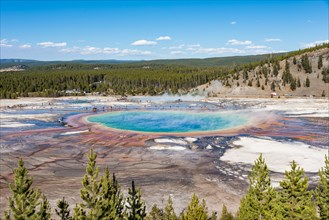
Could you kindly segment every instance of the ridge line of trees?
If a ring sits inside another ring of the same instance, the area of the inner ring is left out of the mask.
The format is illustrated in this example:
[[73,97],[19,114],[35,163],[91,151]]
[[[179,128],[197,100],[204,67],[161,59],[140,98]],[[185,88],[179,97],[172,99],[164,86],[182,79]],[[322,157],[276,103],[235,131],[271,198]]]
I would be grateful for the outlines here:
[[[279,62],[285,59],[317,50],[329,47],[328,42],[311,48],[291,52],[280,55],[275,55],[264,56],[264,60],[242,65],[212,66],[202,67],[151,63],[106,65],[84,64],[74,64],[70,63],[36,67],[20,72],[4,72],[0,74],[0,98],[8,98],[13,99],[19,97],[57,97],[71,95],[77,95],[82,96],[88,93],[94,93],[106,95],[160,95],[166,92],[174,94],[187,92],[191,89],[216,79],[223,80],[225,86],[231,86],[228,81],[228,78],[243,70],[243,77],[247,79],[248,72],[257,67],[266,64],[273,64],[273,75],[278,76]],[[297,80],[292,78],[291,74],[286,71],[288,73],[283,77],[284,83],[292,83],[291,88],[295,90]],[[307,73],[311,73],[312,69],[306,54],[302,59],[302,66]],[[322,72],[324,82],[329,82],[328,68]],[[264,69],[262,71],[266,80],[269,71]],[[318,65],[319,70],[323,67],[322,58]],[[252,87],[252,80],[247,83]]]
[[214,67],[198,68],[174,66],[157,65],[157,66],[147,68],[137,67],[132,67],[112,69],[51,69],[47,70],[41,69],[33,69],[22,72],[5,72],[0,74],[0,98],[35,97],[43,96],[44,97],[57,97],[71,95],[77,95],[82,96],[88,93],[94,93],[108,95],[153,95],[162,94],[166,92],[174,94],[181,92],[187,92],[192,88],[210,81],[224,76],[230,73],[231,69],[226,67]]

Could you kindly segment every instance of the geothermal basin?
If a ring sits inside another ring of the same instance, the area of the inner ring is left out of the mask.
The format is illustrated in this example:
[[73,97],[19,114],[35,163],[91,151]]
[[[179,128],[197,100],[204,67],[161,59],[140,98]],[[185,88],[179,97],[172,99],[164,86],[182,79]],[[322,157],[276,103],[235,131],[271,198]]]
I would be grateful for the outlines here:
[[[296,160],[298,164],[304,168],[312,186],[316,183],[318,169],[324,165],[324,155],[328,153],[329,145],[329,110],[328,99],[298,99],[206,98],[184,100],[184,97],[179,97],[182,101],[178,102],[176,96],[169,100],[160,100],[156,97],[132,97],[120,102],[117,97],[87,97],[43,98],[31,98],[12,100],[1,100],[0,105],[1,120],[0,139],[0,210],[6,210],[9,193],[8,183],[13,181],[13,170],[17,165],[17,159],[22,157],[34,181],[32,185],[46,194],[54,211],[58,199],[64,198],[74,207],[75,203],[80,201],[79,193],[89,151],[92,146],[97,154],[97,163],[102,174],[106,166],[117,176],[125,194],[133,179],[141,189],[148,208],[156,203],[160,208],[171,194],[177,214],[186,206],[194,192],[206,201],[210,211],[217,211],[224,203],[232,213],[238,209],[240,199],[248,187],[248,173],[255,159],[262,153],[271,171],[271,178],[275,187],[284,176],[284,170],[289,169],[291,160]],[[58,122],[58,118],[67,123],[66,127]]]
[[201,132],[211,132],[236,128],[247,124],[248,120],[247,116],[243,114],[231,113],[205,112],[170,111],[122,111],[118,112],[114,112],[91,116],[87,118],[88,121],[100,124],[110,128],[139,132],[162,133],[178,133]]

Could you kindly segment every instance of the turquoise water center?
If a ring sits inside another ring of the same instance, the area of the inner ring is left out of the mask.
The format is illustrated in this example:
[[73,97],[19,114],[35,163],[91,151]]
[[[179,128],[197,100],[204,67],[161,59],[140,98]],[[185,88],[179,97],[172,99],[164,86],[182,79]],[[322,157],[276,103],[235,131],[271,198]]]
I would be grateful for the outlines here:
[[238,114],[203,112],[200,113],[196,112],[174,111],[123,111],[121,112],[114,112],[92,116],[88,117],[88,121],[101,124],[107,127],[116,129],[133,131],[144,132],[182,133],[183,132],[201,132],[223,130],[237,127],[246,124],[248,120],[246,116]]

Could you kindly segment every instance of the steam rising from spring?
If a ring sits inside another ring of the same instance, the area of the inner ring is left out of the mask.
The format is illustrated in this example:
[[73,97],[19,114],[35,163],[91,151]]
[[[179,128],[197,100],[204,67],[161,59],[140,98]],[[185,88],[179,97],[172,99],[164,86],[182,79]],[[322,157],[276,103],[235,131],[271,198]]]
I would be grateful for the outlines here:
[[137,101],[158,103],[180,101],[202,101],[209,96],[212,96],[213,94],[217,94],[219,93],[222,86],[222,83],[218,80],[213,80],[204,89],[195,89],[192,91],[186,94],[174,94],[164,93],[163,95],[157,96],[135,96],[130,99],[136,101]]

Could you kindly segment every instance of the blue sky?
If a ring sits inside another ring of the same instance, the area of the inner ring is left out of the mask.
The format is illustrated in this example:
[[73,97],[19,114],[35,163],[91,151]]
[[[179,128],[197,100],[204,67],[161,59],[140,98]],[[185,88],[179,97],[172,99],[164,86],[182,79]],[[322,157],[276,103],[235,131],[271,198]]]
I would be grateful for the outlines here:
[[259,54],[294,50],[311,46],[328,40],[328,22],[329,0],[291,1],[287,0],[275,1],[178,1],[103,1],[27,1],[1,0],[1,58],[19,58],[43,60],[103,59],[138,60],[185,58],[219,57],[237,55]]

